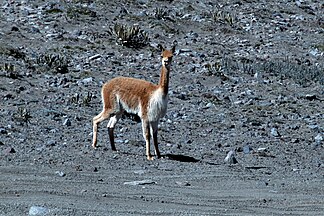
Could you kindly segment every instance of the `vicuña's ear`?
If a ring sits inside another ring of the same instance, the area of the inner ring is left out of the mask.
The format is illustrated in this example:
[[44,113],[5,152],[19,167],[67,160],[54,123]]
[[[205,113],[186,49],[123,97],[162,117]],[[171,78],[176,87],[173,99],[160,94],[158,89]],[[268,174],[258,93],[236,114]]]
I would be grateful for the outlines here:
[[175,54],[176,45],[174,45],[171,50],[173,54],[174,52]]
[[172,50],[171,48],[172,53],[175,53],[175,49],[178,43],[176,42],[178,41],[174,41],[173,44]]
[[160,44],[157,45],[158,49],[160,49],[160,51],[164,51],[164,49],[162,45]]

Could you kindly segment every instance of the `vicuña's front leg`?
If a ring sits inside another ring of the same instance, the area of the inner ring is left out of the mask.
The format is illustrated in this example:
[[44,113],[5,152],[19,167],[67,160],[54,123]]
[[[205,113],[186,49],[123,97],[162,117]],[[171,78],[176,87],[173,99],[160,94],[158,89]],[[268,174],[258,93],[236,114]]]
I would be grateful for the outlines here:
[[114,139],[114,128],[116,124],[121,116],[121,114],[117,114],[117,115],[112,116],[109,120],[107,127],[108,127],[109,136],[111,147],[113,151],[117,151],[116,150]]
[[148,122],[144,120],[142,120],[142,124],[143,134],[146,144],[146,155],[148,160],[152,160],[154,159],[151,154],[150,151],[150,142],[151,136],[150,131],[150,127]]
[[158,130],[158,122],[152,122],[151,124],[151,128],[153,136],[153,141],[155,149],[155,153],[157,158],[158,158],[162,157],[160,156],[160,152],[158,148],[158,142],[157,138]]
[[108,128],[109,136],[111,147],[113,151],[117,151],[116,150],[114,139],[114,128]]

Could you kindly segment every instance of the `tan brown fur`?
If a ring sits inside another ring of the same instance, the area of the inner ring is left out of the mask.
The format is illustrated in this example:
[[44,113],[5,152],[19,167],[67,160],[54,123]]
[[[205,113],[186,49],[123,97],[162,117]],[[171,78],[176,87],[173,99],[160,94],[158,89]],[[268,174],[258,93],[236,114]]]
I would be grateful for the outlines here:
[[153,134],[153,140],[156,156],[160,158],[160,153],[158,149],[157,136],[157,130],[159,118],[165,114],[167,102],[168,93],[170,68],[173,54],[175,50],[175,46],[170,50],[165,50],[160,44],[159,46],[162,52],[161,56],[162,58],[162,66],[159,84],[157,85],[144,80],[126,77],[117,77],[104,84],[101,91],[102,97],[103,109],[101,113],[93,118],[93,142],[92,146],[96,149],[97,139],[97,132],[98,124],[102,121],[109,118],[108,129],[109,127],[109,136],[112,150],[116,150],[114,142],[114,128],[120,117],[126,112],[139,115],[142,122],[143,135],[146,142],[146,151],[147,159],[152,160],[153,158],[150,153],[150,139]]
[[[110,109],[115,107],[115,99],[111,97],[119,93],[122,101],[128,101],[128,107],[135,109],[140,103],[143,108],[147,108],[147,103],[149,100],[150,94],[160,86],[158,86],[144,80],[135,79],[126,77],[117,77],[108,82],[103,85],[102,92],[103,98],[109,98],[109,100],[103,100],[104,104],[104,109]],[[143,114],[147,113],[143,109]]]

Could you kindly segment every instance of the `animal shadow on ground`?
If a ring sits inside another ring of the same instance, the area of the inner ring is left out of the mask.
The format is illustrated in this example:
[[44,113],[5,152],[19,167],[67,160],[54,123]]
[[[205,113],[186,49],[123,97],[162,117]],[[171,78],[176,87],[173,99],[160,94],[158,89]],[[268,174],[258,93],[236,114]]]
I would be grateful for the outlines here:
[[173,160],[181,162],[186,162],[195,163],[201,161],[199,160],[194,158],[194,157],[183,155],[170,154],[166,154],[165,157],[171,160]]

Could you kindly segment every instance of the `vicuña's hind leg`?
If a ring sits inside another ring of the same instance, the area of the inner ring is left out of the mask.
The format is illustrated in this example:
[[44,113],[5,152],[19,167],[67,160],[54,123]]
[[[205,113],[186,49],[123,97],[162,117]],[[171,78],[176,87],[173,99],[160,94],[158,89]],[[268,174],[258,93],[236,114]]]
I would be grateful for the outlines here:
[[101,113],[93,118],[93,140],[92,147],[95,148],[96,148],[97,140],[97,136],[98,124],[109,117],[110,113],[110,111],[108,110],[103,110]]

